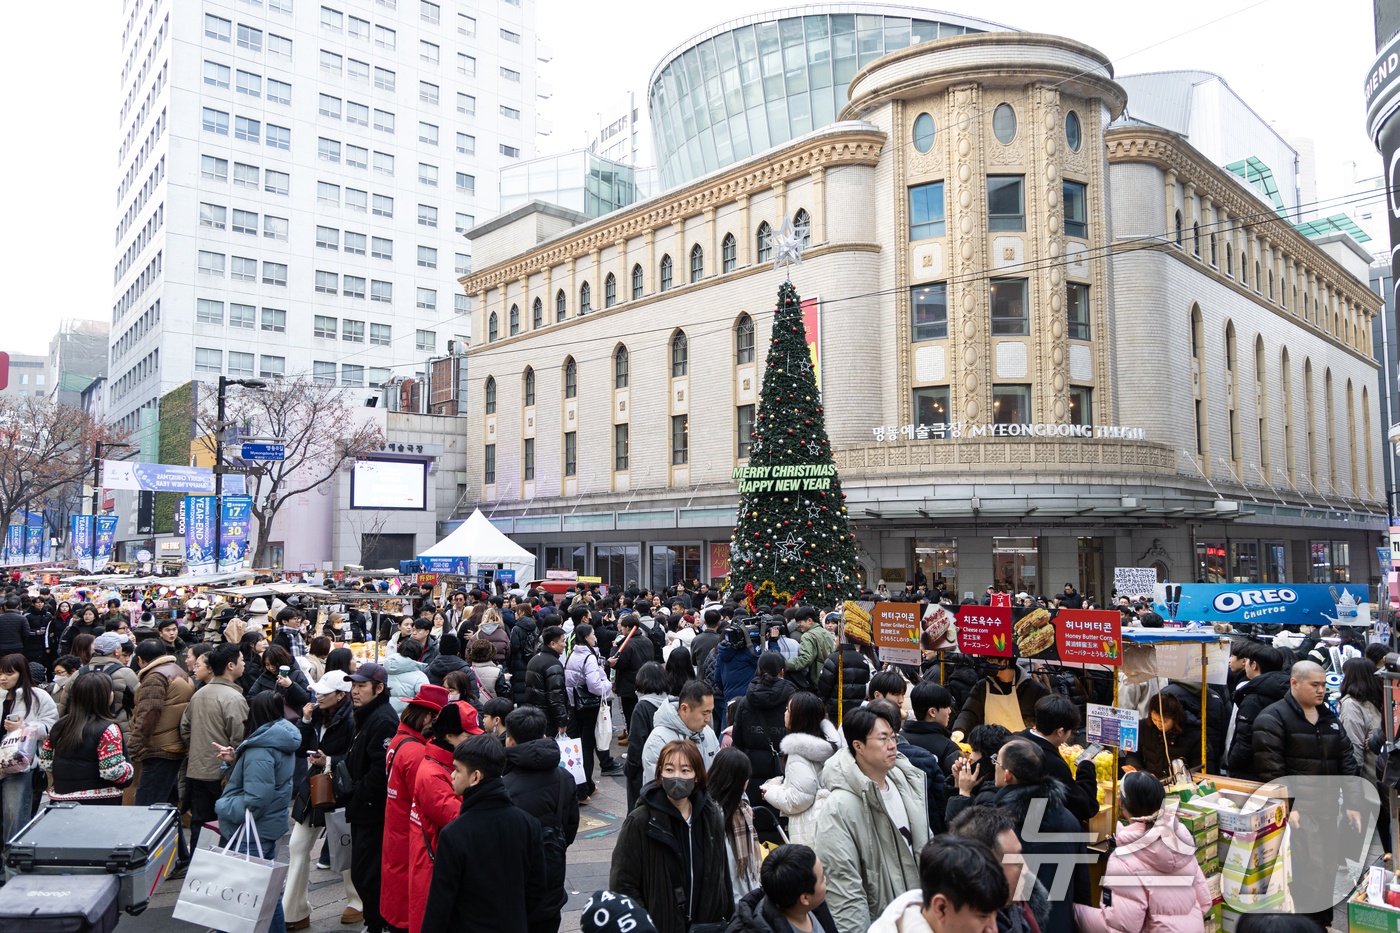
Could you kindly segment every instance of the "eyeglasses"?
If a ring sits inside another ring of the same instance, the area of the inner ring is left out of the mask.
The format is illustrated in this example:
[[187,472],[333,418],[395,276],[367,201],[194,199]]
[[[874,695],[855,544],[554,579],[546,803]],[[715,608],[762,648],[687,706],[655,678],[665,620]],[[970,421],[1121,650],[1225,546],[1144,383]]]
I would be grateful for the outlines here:
[[997,755],[994,754],[987,757],[993,767],[997,767],[999,764]]

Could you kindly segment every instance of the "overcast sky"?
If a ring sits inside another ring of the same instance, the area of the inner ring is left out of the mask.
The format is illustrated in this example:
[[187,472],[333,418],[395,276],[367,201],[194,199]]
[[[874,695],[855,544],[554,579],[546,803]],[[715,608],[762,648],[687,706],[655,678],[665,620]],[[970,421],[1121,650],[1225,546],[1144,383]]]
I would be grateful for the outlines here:
[[[56,29],[51,4],[10,3],[8,30],[30,40],[12,44],[3,62],[11,142],[0,151],[0,177],[6,182],[0,273],[7,284],[0,305],[0,350],[42,353],[62,317],[109,319],[112,294],[117,79],[120,53],[120,2],[90,2]],[[1315,139],[1320,199],[1350,193],[1354,161],[1363,175],[1379,174],[1379,157],[1366,139],[1361,85],[1375,51],[1371,3],[1359,0],[1322,4],[1312,0],[1181,0],[1168,6],[1123,4],[1122,0],[1001,0],[996,5],[962,0],[934,6],[1028,30],[1061,34],[1097,47],[1113,60],[1117,74],[1191,68],[1217,72],[1260,114],[1285,134]],[[538,35],[555,53],[540,75],[555,91],[539,110],[554,126],[553,135],[541,138],[541,153],[577,148],[598,123],[597,114],[631,89],[645,108],[645,83],[661,55],[689,37],[727,19],[777,7],[758,0],[711,0],[696,7],[639,0],[538,0]]]

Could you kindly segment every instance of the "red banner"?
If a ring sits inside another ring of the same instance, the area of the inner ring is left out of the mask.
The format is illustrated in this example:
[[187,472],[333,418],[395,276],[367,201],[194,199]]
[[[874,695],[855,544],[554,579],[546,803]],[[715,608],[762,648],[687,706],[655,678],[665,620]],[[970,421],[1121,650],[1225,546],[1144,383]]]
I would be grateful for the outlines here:
[[1001,607],[962,606],[957,613],[958,649],[964,654],[985,656],[1012,657],[1012,611],[1009,606]]
[[990,604],[995,607],[1001,607],[1012,608],[1012,594],[1008,592],[994,591],[990,596]]
[[1056,648],[1061,662],[1121,666],[1121,614],[1115,611],[1061,609],[1054,619]]

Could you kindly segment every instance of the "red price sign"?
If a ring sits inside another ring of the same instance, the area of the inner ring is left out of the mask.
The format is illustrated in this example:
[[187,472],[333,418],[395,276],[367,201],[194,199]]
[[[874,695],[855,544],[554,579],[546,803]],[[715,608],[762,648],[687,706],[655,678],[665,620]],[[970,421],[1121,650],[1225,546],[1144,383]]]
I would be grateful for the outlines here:
[[1061,609],[1054,621],[1057,651],[1061,662],[1121,666],[1121,614],[1115,611]]
[[983,656],[1012,657],[1012,610],[1009,606],[995,607],[963,606],[958,610],[958,648],[962,653]]

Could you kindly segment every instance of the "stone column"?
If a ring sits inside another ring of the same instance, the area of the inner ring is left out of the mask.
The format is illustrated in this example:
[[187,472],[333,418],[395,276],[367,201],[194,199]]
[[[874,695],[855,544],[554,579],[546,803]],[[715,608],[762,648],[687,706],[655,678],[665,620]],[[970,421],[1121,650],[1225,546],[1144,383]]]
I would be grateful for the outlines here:
[[643,270],[644,294],[653,294],[656,290],[655,230],[649,229],[644,232],[643,238],[644,244],[644,265]]
[[715,239],[715,220],[716,212],[714,207],[708,207],[703,212],[705,227],[702,243],[705,255],[704,270],[704,277],[712,277],[717,274],[719,267]]
[[[1201,222],[1203,229],[1202,237],[1203,241],[1202,254],[1203,261],[1210,265],[1219,266],[1220,240],[1217,229],[1217,225],[1212,222],[1212,213],[1213,199],[1208,195],[1203,195],[1202,200]],[[1216,244],[1216,255],[1212,258],[1210,246],[1211,242]]]
[[1183,187],[1184,191],[1183,206],[1183,245],[1188,254],[1199,258],[1199,240],[1196,234],[1196,188],[1194,183],[1186,182]]
[[738,255],[738,263],[741,268],[746,267],[750,264],[751,260],[752,239],[749,220],[749,197],[746,193],[737,197],[736,202],[739,210]]
[[518,280],[520,291],[520,313],[522,317],[520,328],[522,332],[533,328],[533,310],[531,304],[528,275],[521,275]]
[[811,237],[811,242],[814,246],[826,242],[825,229],[825,196],[824,181],[825,169],[822,165],[812,169],[811,176],[813,180],[813,207]]
[[773,189],[775,193],[775,199],[776,221],[772,227],[772,231],[775,235],[781,231],[786,215],[786,181],[780,181],[774,184]]
[[569,257],[566,261],[567,291],[566,296],[566,319],[572,315],[571,311],[578,307],[577,303],[576,262],[575,257]]
[[1164,174],[1165,211],[1165,220],[1168,240],[1175,241],[1176,186],[1177,177],[1175,170],[1167,169]]
[[595,248],[589,252],[592,268],[590,284],[590,305],[594,311],[604,306],[604,287],[600,276],[601,270],[601,250]]
[[674,241],[673,266],[673,286],[687,283],[689,279],[689,262],[685,242],[685,219],[679,219],[672,222]]
[[615,242],[617,257],[617,286],[619,303],[631,300],[631,276],[627,256],[627,240],[620,239]]
[[541,300],[542,304],[542,318],[544,323],[548,324],[554,321],[554,297],[552,283],[552,267],[546,266],[542,272]]

